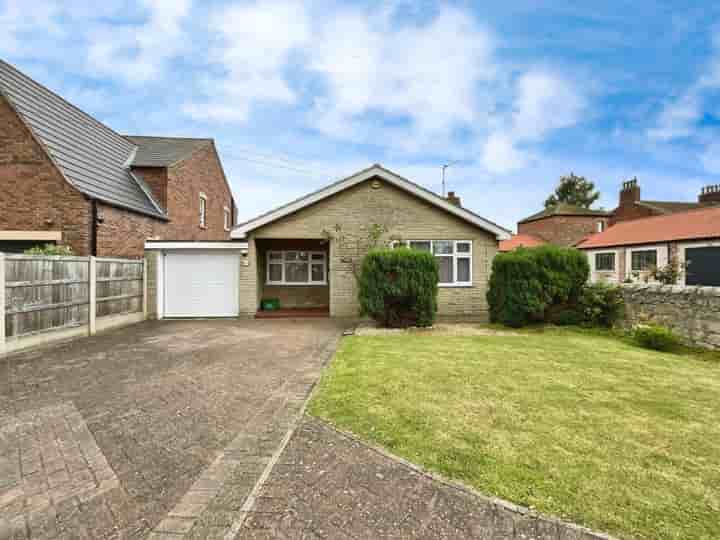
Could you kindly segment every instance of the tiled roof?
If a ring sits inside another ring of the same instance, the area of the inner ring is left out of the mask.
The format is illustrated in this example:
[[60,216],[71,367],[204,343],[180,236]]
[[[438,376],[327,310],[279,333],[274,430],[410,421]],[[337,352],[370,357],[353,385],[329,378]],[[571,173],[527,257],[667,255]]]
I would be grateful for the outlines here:
[[169,166],[186,158],[198,149],[212,144],[212,139],[202,138],[186,138],[164,137],[138,136],[125,136],[125,138],[137,146],[137,150],[133,159],[131,165],[135,166],[160,167]]
[[519,223],[529,222],[554,216],[610,216],[609,212],[602,210],[596,210],[568,204],[562,203],[549,207],[537,213],[522,219]]
[[499,252],[506,252],[511,251],[519,247],[524,247],[528,248],[535,247],[546,244],[544,240],[535,236],[527,234],[515,234],[508,240],[503,240],[499,242]]
[[720,207],[709,207],[699,209],[620,222],[610,227],[603,232],[591,236],[577,246],[582,249],[628,245],[647,244],[672,241],[711,238],[720,238]]
[[47,152],[69,183],[89,197],[151,216],[164,218],[165,214],[153,200],[149,189],[143,180],[132,174],[127,166],[135,150],[134,144],[0,59],[0,93],[5,97]]
[[709,205],[696,202],[685,202],[663,201],[652,201],[642,200],[635,203],[642,206],[649,207],[663,213],[670,213],[681,212],[704,207]]

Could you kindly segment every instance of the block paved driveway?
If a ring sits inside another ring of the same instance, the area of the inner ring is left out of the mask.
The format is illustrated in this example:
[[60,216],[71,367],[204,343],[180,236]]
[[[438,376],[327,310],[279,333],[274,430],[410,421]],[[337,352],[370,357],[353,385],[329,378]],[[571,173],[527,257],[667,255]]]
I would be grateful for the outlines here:
[[246,498],[300,410],[328,355],[333,351],[342,329],[339,322],[319,320],[147,322],[87,339],[0,359],[0,538],[221,538],[231,529]]

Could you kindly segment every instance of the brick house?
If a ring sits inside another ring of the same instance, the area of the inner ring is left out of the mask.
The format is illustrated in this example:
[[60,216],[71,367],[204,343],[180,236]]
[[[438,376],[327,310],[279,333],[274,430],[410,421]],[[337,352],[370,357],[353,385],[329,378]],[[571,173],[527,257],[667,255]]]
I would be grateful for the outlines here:
[[235,205],[213,139],[122,136],[0,59],[0,241],[0,251],[21,251],[34,245],[52,243],[67,245],[78,255],[142,257],[146,239],[155,238],[178,240],[227,240],[234,221]]
[[572,246],[590,235],[605,229],[609,219],[609,213],[603,210],[595,210],[567,204],[560,203],[523,219],[517,223],[517,234],[507,241],[501,242],[499,251],[510,251],[520,246],[533,247],[547,243],[562,246]]
[[714,185],[703,187],[698,197],[698,202],[641,200],[641,189],[636,177],[629,181],[623,183],[619,195],[619,204],[612,212],[609,222],[609,226],[625,221],[655,216],[666,215],[705,207],[720,204],[720,186]]
[[708,206],[685,211],[661,214],[619,222],[601,233],[589,237],[577,246],[587,254],[591,269],[591,282],[602,281],[616,283],[627,280],[640,281],[652,281],[651,273],[654,268],[663,268],[675,259],[681,268],[687,266],[681,276],[678,284],[713,286],[720,286],[720,206]]
[[438,312],[440,316],[485,318],[487,311],[486,292],[493,258],[497,251],[499,240],[509,238],[509,231],[463,208],[458,197],[445,199],[376,164],[329,186],[242,224],[232,231],[233,239],[247,241],[247,266],[242,268],[240,279],[240,314],[254,315],[263,298],[278,298],[284,307],[318,307],[328,309],[331,316],[357,316],[359,309],[354,271],[366,249],[369,228],[377,224],[385,229],[385,240],[432,252],[438,261],[440,273]]

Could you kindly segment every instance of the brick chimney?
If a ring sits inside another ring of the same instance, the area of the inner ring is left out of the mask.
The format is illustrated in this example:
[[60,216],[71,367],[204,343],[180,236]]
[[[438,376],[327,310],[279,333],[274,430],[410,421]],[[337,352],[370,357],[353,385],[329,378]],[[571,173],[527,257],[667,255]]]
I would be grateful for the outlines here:
[[622,188],[619,195],[619,207],[624,208],[622,207],[632,206],[636,202],[640,200],[641,193],[636,177],[631,180],[622,183]]
[[720,184],[716,184],[714,185],[709,185],[702,188],[699,196],[698,197],[698,202],[708,204],[720,204]]
[[458,207],[461,207],[461,201],[460,197],[457,196],[454,191],[449,191],[446,198],[448,202]]

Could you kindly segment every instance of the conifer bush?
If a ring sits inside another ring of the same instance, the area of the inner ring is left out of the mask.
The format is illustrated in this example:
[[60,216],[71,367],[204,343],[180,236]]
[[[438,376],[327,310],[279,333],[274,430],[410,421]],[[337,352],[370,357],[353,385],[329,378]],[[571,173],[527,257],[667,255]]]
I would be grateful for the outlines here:
[[362,316],[369,316],[384,326],[389,327],[431,326],[435,320],[437,309],[438,282],[439,278],[437,263],[431,253],[404,248],[371,250],[363,259],[359,278],[359,299]]

